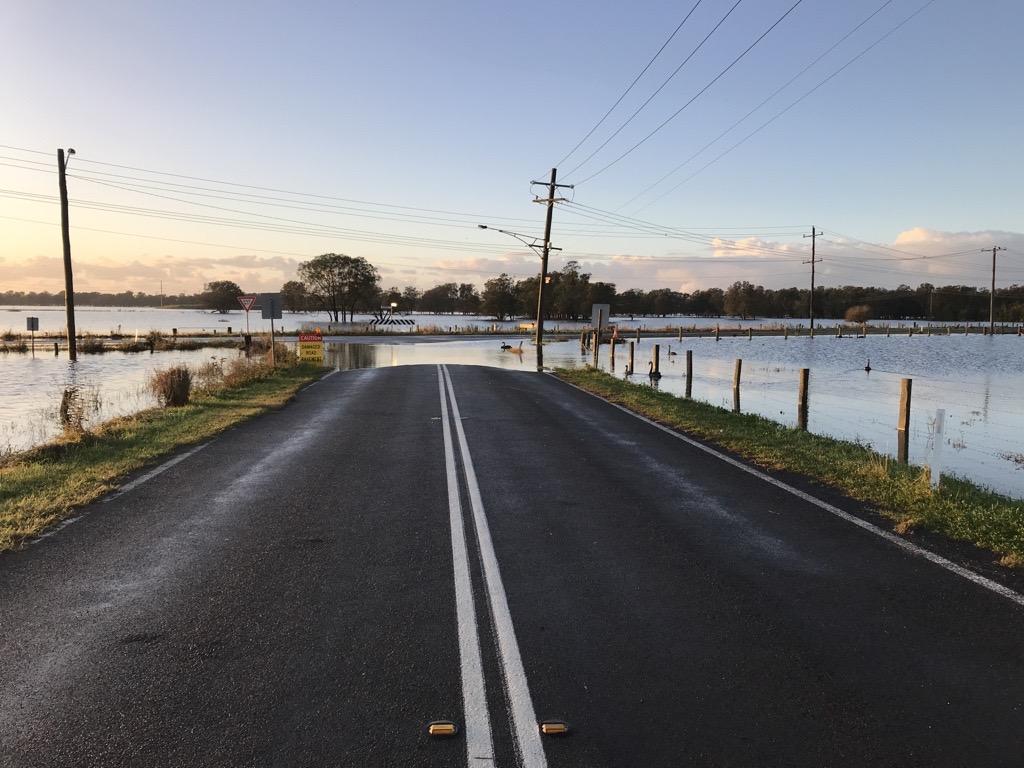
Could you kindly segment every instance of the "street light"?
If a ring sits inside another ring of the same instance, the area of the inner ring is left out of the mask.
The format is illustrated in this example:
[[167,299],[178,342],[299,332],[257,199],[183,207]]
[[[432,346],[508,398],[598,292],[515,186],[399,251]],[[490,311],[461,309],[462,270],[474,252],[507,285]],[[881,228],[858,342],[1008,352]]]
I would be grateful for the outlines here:
[[[478,224],[479,229],[496,231],[514,238],[533,250],[542,260],[542,264],[545,264],[544,243],[543,239],[489,226],[484,224]],[[538,284],[538,305],[536,323],[535,327],[538,332],[537,340],[538,366],[539,370],[542,352],[541,345],[543,341],[539,331],[543,326],[542,310],[544,287],[549,279],[543,266]],[[552,251],[561,251],[562,249],[548,245],[547,250]]]

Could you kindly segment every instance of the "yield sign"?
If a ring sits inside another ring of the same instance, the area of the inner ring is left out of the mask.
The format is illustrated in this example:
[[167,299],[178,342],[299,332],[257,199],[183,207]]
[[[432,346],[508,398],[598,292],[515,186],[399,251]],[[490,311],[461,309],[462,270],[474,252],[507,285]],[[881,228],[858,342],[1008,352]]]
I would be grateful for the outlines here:
[[243,309],[247,312],[251,310],[254,305],[257,298],[256,295],[239,295],[237,298]]

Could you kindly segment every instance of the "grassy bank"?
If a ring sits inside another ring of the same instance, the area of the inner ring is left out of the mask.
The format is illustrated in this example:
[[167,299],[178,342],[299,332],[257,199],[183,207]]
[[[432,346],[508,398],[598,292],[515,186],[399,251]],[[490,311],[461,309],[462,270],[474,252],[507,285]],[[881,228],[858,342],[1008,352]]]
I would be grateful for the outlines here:
[[1003,566],[1024,567],[1024,504],[952,477],[943,477],[940,488],[932,491],[926,470],[902,465],[862,445],[798,431],[759,416],[739,414],[701,402],[687,400],[638,384],[633,384],[594,369],[578,370],[559,369],[555,372],[561,378],[638,413],[745,457],[758,466],[797,473],[832,487],[853,498],[868,503],[893,522],[895,530],[903,533],[914,527],[935,531],[951,538],[967,541],[997,553]]
[[6,457],[0,464],[0,551],[13,548],[50,525],[68,516],[73,509],[97,499],[116,487],[126,474],[141,468],[178,447],[199,443],[242,421],[286,403],[302,385],[321,376],[324,370],[304,365],[281,369],[268,375],[246,381],[238,386],[223,386],[195,396],[190,404],[181,408],[152,409],[105,423],[91,431],[70,435],[53,443]]

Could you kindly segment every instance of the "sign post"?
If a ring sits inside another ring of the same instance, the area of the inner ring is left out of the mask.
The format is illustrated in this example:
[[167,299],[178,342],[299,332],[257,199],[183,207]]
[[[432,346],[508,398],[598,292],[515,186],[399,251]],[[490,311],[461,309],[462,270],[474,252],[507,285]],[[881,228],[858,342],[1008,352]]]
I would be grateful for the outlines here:
[[255,304],[257,297],[256,295],[239,295],[237,298],[245,312],[246,322],[246,336],[250,335],[249,318],[249,313]]
[[275,340],[274,319],[282,319],[281,301],[279,293],[264,293],[259,295],[259,300],[263,319],[269,319],[271,322],[271,335],[270,346],[271,362],[272,366],[276,366]]
[[34,334],[39,328],[39,321],[38,317],[30,317],[32,316],[26,318],[27,322],[27,330],[31,332],[31,352],[33,358],[34,356]]

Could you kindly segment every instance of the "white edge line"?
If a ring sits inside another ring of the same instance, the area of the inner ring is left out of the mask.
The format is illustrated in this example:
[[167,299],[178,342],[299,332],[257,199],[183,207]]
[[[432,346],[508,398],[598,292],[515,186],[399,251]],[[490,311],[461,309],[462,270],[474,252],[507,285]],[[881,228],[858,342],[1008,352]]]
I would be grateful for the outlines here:
[[574,384],[550,373],[551,377],[565,385],[574,388],[630,415],[698,449],[746,472],[817,507],[882,538],[911,554],[925,559],[975,584],[991,591],[1019,605],[1024,607],[1024,595],[1017,592],[995,581],[957,564],[942,556],[923,548],[850,513],[769,475],[700,442]]
[[439,392],[440,396],[448,496],[460,660],[468,766],[485,764],[480,761],[494,761],[494,752],[484,680],[480,647],[460,495],[442,368],[437,366]]
[[533,706],[495,551],[489,529],[476,476],[450,374],[447,366],[443,366],[454,418],[483,566],[485,582],[492,614],[504,681],[511,706],[513,723],[519,752],[523,768],[546,768],[546,759]]
[[208,446],[212,440],[197,446],[167,461],[132,481],[122,486],[116,491],[103,499],[103,503],[110,501],[132,490],[148,481]]

